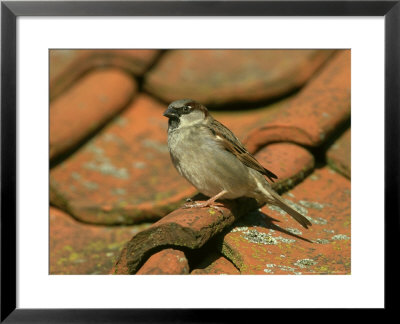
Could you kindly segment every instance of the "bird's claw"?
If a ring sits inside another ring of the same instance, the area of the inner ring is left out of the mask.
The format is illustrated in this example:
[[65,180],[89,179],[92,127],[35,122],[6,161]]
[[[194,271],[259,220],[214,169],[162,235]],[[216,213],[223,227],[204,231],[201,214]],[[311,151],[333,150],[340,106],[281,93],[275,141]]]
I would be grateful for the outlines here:
[[201,203],[197,202],[190,201],[193,203],[189,204],[185,204],[181,207],[184,209],[195,208],[201,208],[208,207],[214,209],[218,211],[223,215],[224,215],[223,211],[220,207],[210,204],[206,202]]
[[188,203],[187,203],[182,206],[182,208],[186,209],[193,208],[198,208],[207,207],[205,203],[201,203],[195,202],[189,198],[191,200],[189,201],[187,200]]

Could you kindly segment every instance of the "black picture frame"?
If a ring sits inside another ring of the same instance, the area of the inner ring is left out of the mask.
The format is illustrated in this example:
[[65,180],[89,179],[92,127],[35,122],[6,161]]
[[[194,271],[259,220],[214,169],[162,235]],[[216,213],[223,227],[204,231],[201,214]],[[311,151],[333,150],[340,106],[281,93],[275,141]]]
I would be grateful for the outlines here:
[[102,2],[26,1],[5,1],[1,3],[1,166],[1,322],[12,323],[80,323],[99,322],[103,323],[152,322],[225,322],[228,318],[238,320],[238,310],[214,310],[212,314],[198,310],[110,309],[16,309],[16,148],[16,23],[17,16],[384,16],[385,22],[385,207],[385,309],[391,309],[396,301],[390,299],[390,291],[398,280],[389,264],[395,257],[388,252],[391,246],[390,241],[399,234],[399,161],[400,149],[399,144],[400,64],[400,0],[394,1],[140,1],[118,2],[106,1]]

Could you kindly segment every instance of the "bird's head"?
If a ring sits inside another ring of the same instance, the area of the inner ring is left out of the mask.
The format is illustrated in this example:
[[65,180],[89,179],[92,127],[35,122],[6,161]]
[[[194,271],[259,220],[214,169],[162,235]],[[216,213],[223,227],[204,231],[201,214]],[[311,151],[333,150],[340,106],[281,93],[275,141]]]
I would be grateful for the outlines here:
[[184,127],[194,125],[203,122],[209,115],[207,108],[199,103],[191,99],[182,99],[173,102],[169,105],[167,109],[163,115],[169,119],[169,125],[175,128],[178,127]]

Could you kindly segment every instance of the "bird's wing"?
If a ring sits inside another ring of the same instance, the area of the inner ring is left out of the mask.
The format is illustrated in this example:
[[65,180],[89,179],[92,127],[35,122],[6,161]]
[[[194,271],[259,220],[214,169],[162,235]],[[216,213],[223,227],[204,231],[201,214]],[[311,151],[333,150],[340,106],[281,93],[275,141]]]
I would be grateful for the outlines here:
[[238,158],[243,164],[259,172],[267,177],[270,181],[274,182],[274,179],[278,178],[275,174],[265,168],[249,153],[241,143],[237,137],[227,128],[217,120],[213,119],[210,126],[208,128],[215,137],[218,142],[228,151]]

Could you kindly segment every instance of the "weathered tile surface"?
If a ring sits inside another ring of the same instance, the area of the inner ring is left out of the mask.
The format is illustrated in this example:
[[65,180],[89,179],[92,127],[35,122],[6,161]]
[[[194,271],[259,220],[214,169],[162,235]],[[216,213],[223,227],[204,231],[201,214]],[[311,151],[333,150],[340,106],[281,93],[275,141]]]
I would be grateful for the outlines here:
[[49,245],[50,254],[49,263],[50,267],[49,274],[108,274],[123,246],[133,235],[149,226],[149,224],[125,227],[110,227],[98,226],[80,223],[69,215],[54,207],[50,207],[50,218]]
[[303,182],[283,196],[312,222],[312,226],[307,230],[302,228],[288,215],[278,208],[266,206],[262,208],[262,213],[254,212],[241,218],[241,219],[224,238],[222,253],[238,267],[242,274],[350,274],[350,240],[351,236],[350,227],[350,210],[350,181],[327,167],[315,171]]
[[109,274],[118,275],[125,275],[129,274],[126,258],[127,254],[127,248],[126,244],[125,244],[121,251],[120,255],[119,256],[116,260]]
[[151,274],[155,275],[170,274],[189,274],[189,265],[184,253],[181,251],[173,249],[165,249],[161,251],[152,255],[139,270],[137,273],[139,275]]
[[217,234],[222,232],[227,226],[231,225],[248,210],[254,209],[256,205],[249,203],[240,203],[233,200],[218,204],[219,211],[213,208],[181,208],[176,210],[155,223],[148,229],[134,236],[127,244],[127,252],[126,257],[129,273],[133,274],[137,272],[148,257],[155,250],[165,246],[195,249],[201,248],[205,243]]
[[143,95],[133,102],[123,113],[98,135],[67,160],[51,170],[50,175],[50,199],[53,204],[67,211],[82,221],[99,224],[130,224],[160,218],[181,205],[184,199],[194,194],[196,190],[180,176],[171,163],[166,141],[166,118],[161,115],[166,108],[147,96]]
[[200,269],[195,269],[190,273],[193,275],[197,275],[208,274],[212,275],[219,274],[231,274],[236,275],[240,274],[239,270],[228,260],[225,257],[221,256],[211,263],[211,264],[204,268]]
[[[296,221],[276,207],[267,206],[262,208],[262,212],[255,210],[240,213],[241,217],[232,217],[226,209],[221,207],[228,218],[224,218],[219,212],[210,209],[184,210],[175,211],[148,229],[135,235],[128,245],[128,255],[121,256],[116,273],[136,273],[148,257],[152,255],[151,251],[164,246],[175,246],[197,249],[202,247],[206,242],[235,221],[231,229],[223,238],[221,249],[224,258],[217,257],[205,266],[192,269],[192,274],[239,274],[277,274],[349,274],[351,270],[350,245],[351,234],[350,229],[350,182],[341,175],[326,167],[313,172],[306,180],[284,195],[288,202],[304,214],[312,222],[312,226],[307,230],[300,227]],[[165,263],[166,270],[171,265]],[[161,260],[160,256],[155,259]]]
[[253,152],[267,144],[273,142],[287,141],[309,146],[317,146],[322,144],[338,127],[349,119],[350,115],[350,50],[342,50],[333,57],[315,77],[288,103],[286,107],[264,126],[251,132],[246,139],[245,142],[249,150]]
[[174,50],[167,52],[153,69],[146,74],[145,87],[148,91],[167,102],[183,98],[192,98],[204,104],[219,105],[237,101],[252,102],[277,97],[293,90],[303,85],[311,76],[332,54],[333,50],[198,50]]
[[[350,51],[295,51],[209,51],[201,50],[167,51],[160,56],[159,50],[50,50],[51,156],[56,157],[94,134],[92,139],[69,156],[50,171],[50,198],[52,203],[71,215],[51,207],[51,263],[51,273],[172,274],[350,274],[350,129],[326,150],[350,122]],[[313,225],[306,231],[290,217],[274,207],[263,207],[262,212],[254,211],[245,203],[218,203],[223,213],[215,209],[175,209],[196,192],[173,168],[166,145],[167,120],[162,116],[168,102],[190,96],[211,108],[225,108],[211,113],[235,133],[265,167],[278,175],[279,179],[272,186],[280,192],[290,189],[284,196],[308,216]],[[150,227],[146,225],[135,227],[96,226],[79,222],[113,225],[159,220]],[[300,91],[271,104],[266,101],[289,93],[301,87]],[[135,101],[125,104],[121,103],[128,97],[129,90]],[[90,91],[81,88],[92,76]],[[136,93],[143,85],[150,94]],[[107,126],[97,133],[92,132],[107,122]],[[162,105],[153,96],[166,102]],[[109,122],[123,108],[123,112]],[[99,90],[97,98],[92,91]]]
[[87,56],[90,50],[81,50],[66,49],[62,50],[49,50],[49,74],[50,88],[54,86],[55,80],[60,77],[61,74],[66,74],[71,72],[69,68],[73,63],[79,61]]
[[[244,140],[250,132],[263,126],[274,118],[275,115],[281,111],[288,101],[288,99],[284,99],[271,105],[263,105],[256,108],[248,108],[244,103],[242,109],[238,110],[215,110],[211,109],[210,112],[212,116],[233,131],[236,136],[243,142]],[[229,109],[228,105],[227,109]]]
[[314,156],[306,149],[293,143],[273,143],[260,150],[255,156],[260,163],[266,168],[278,176],[278,177],[272,185],[275,190],[279,192],[289,189],[302,180],[311,172],[314,166]]
[[74,84],[77,80],[90,71],[95,69],[112,67],[121,69],[131,74],[140,75],[144,73],[159,55],[160,51],[148,49],[138,50],[116,50],[112,49],[108,50],[64,50],[49,50],[50,68],[50,100],[52,100],[61,94]]
[[335,141],[335,142],[329,149],[326,154],[327,162],[331,168],[339,172],[345,176],[350,179],[351,177],[351,130],[350,128],[343,133],[339,139]]
[[77,82],[66,92],[55,100],[50,105],[50,159],[71,148],[84,138],[104,124],[108,120],[128,104],[135,94],[137,88],[135,80],[121,70],[115,69],[106,69],[94,71],[86,75]]
[[[233,206],[229,209],[223,208],[224,216],[218,210],[210,209],[179,209],[168,215],[156,223],[150,228],[132,239],[128,244],[128,255],[127,259],[129,264],[130,273],[135,273],[147,255],[152,250],[164,246],[169,246],[188,247],[192,249],[197,249],[203,246],[208,240],[231,224],[242,215],[244,210],[251,210],[244,205],[242,209],[238,209],[234,202],[227,204]],[[286,143],[279,143],[271,145],[260,151],[257,155],[261,163],[272,167],[271,170],[276,171],[280,179],[274,186],[278,189],[286,188],[291,186],[303,178],[313,168],[314,162],[313,156],[305,149],[294,144]]]

